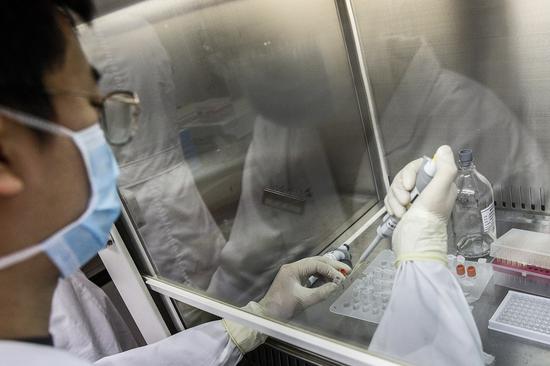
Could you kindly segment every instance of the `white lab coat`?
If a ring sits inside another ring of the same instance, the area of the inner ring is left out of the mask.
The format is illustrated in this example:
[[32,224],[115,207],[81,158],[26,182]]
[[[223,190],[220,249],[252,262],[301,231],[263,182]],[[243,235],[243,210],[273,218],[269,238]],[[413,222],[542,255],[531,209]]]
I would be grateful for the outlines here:
[[49,330],[56,347],[70,351],[75,355],[85,360],[92,361],[137,347],[138,344],[127,325],[111,301],[103,291],[87,279],[85,275],[79,271],[68,278],[60,279],[53,296]]
[[483,364],[483,353],[481,339],[468,304],[456,279],[445,265],[434,262],[404,262],[397,271],[390,301],[369,347],[369,351],[380,353],[417,365],[474,366]]
[[[236,365],[243,356],[229,337],[221,321],[214,321],[182,332],[156,343],[104,358],[96,362],[95,365],[102,366],[171,366],[222,365],[227,366]],[[6,341],[0,341],[0,353],[2,360],[2,365],[26,366],[43,365],[70,366],[93,365],[87,361],[72,355],[67,352],[50,347],[20,342]]]
[[[237,212],[230,237],[221,254],[220,265],[214,274],[207,292],[216,297],[240,306],[262,297],[282,265],[316,254],[327,245],[326,239],[346,220],[319,133],[315,127],[289,127],[268,121],[260,115],[256,120],[251,144],[247,153],[243,175],[242,191]],[[266,204],[264,197],[264,188],[275,187],[283,191],[289,189],[305,193],[306,200],[303,213],[295,213]]]
[[206,289],[210,279],[218,265],[220,250],[226,242],[196,187],[192,174],[184,159],[178,136],[180,124],[177,120],[174,78],[171,61],[153,26],[140,16],[125,10],[110,14],[95,20],[91,28],[80,27],[81,43],[88,59],[101,73],[100,88],[105,92],[120,89],[138,92],[141,104],[141,111],[137,133],[129,144],[119,147],[113,147],[121,172],[118,185],[142,237],[146,248],[159,274],[174,281],[200,289]]

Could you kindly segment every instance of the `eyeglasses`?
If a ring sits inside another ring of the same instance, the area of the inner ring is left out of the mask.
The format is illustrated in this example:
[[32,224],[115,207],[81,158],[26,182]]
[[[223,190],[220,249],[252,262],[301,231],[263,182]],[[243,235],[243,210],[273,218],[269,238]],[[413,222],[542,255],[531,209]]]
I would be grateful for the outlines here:
[[91,93],[53,90],[48,90],[48,94],[54,96],[67,96],[87,99],[93,107],[97,108],[99,112],[99,121],[100,125],[104,131],[106,139],[110,144],[119,146],[126,144],[132,140],[138,128],[138,121],[141,110],[140,105],[140,101],[137,93],[124,90],[117,90],[100,97]]

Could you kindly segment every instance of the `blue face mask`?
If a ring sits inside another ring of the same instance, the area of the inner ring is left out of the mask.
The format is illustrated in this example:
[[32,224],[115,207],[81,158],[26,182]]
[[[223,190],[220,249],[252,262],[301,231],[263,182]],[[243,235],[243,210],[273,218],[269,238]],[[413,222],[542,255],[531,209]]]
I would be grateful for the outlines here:
[[117,193],[116,184],[119,171],[116,161],[100,127],[97,123],[83,130],[75,132],[52,122],[48,122],[32,116],[0,107],[0,113],[26,126],[47,132],[70,137],[79,149],[87,171],[91,193],[86,210],[77,220],[64,227],[42,242],[32,246],[0,258],[0,270],[17,264],[41,252],[45,252],[58,268],[63,276],[67,277],[73,273],[105,247],[112,225],[120,213],[120,203]]

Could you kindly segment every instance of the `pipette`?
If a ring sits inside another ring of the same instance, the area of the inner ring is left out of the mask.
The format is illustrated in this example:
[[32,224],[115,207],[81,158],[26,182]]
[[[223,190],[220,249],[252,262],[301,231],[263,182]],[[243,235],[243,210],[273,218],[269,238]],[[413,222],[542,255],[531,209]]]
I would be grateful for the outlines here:
[[[355,269],[366,259],[384,238],[391,238],[399,220],[398,218],[392,215],[386,214],[383,219],[382,223],[377,227],[377,235],[368,247],[364,251],[355,265]],[[412,204],[423,190],[429,183],[435,174],[436,168],[434,161],[427,157],[423,157],[423,162],[416,176],[416,185],[410,195],[411,199],[409,204]]]
[[[336,249],[328,252],[322,256],[336,261],[339,261],[347,265],[351,268],[352,267],[351,256],[350,248],[348,244],[344,244]],[[315,284],[318,279],[318,276],[311,276],[308,280],[306,286],[311,288]],[[341,274],[347,275],[347,273],[343,273]]]

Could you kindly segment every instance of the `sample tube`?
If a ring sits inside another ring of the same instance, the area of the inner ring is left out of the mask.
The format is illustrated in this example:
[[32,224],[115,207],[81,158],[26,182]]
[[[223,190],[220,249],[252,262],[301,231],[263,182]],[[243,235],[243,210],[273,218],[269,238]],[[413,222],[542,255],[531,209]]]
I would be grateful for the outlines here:
[[465,267],[464,265],[460,263],[456,267],[456,272],[459,277],[464,277],[466,272]]
[[470,265],[470,266],[467,267],[467,276],[472,279],[475,279],[477,274],[475,266]]

